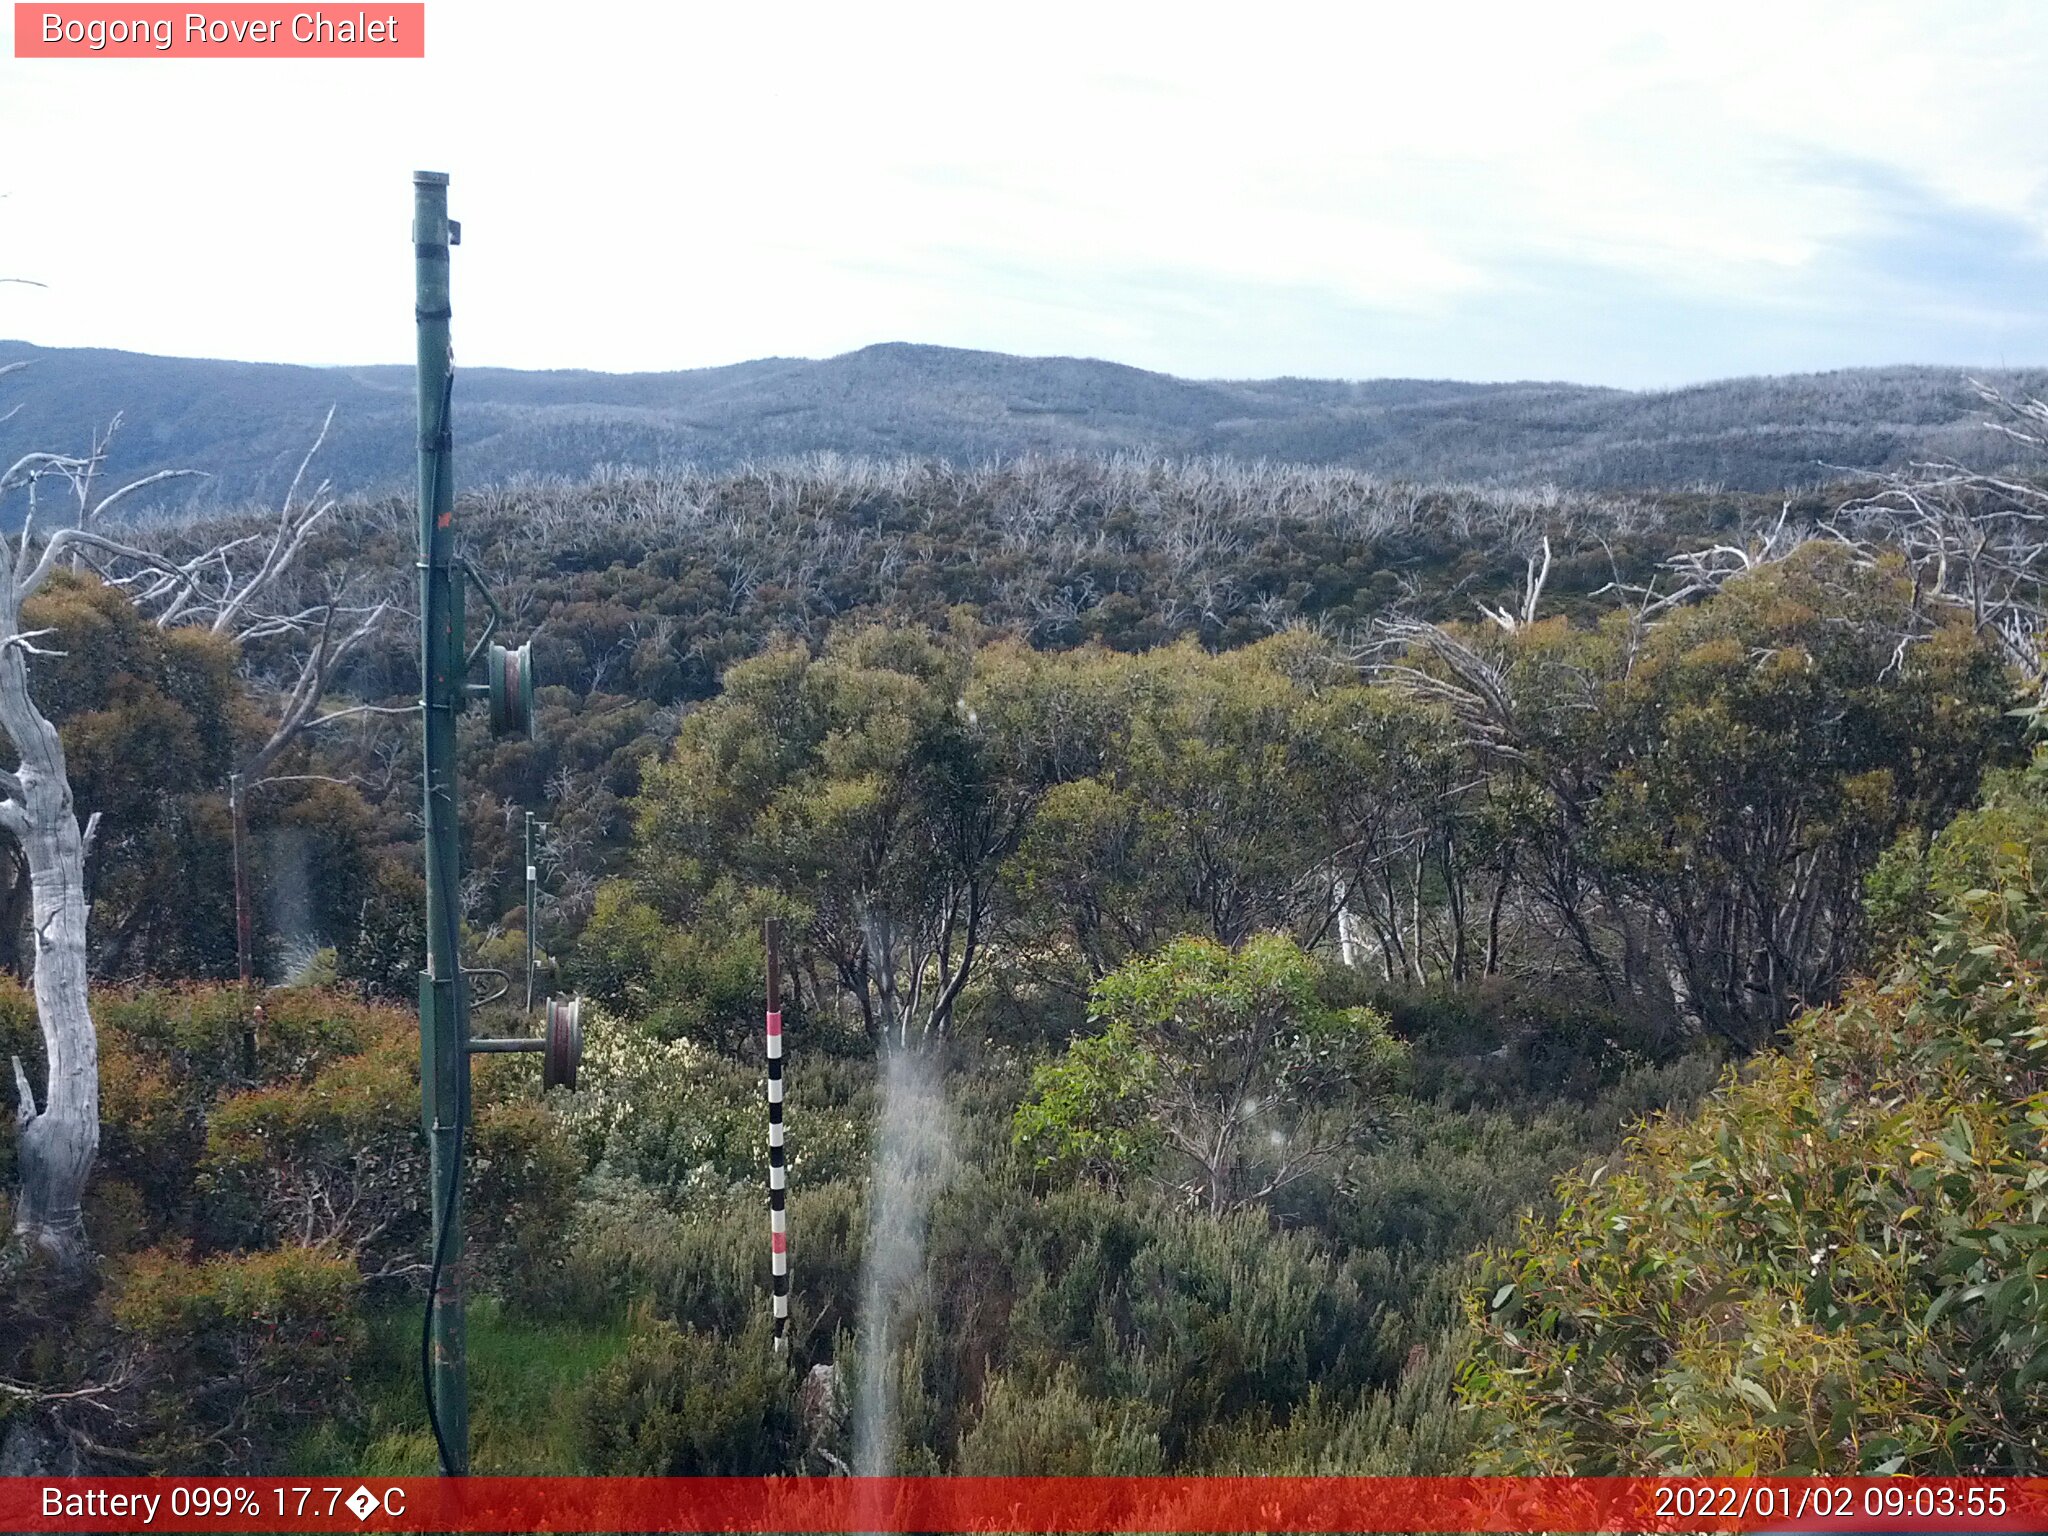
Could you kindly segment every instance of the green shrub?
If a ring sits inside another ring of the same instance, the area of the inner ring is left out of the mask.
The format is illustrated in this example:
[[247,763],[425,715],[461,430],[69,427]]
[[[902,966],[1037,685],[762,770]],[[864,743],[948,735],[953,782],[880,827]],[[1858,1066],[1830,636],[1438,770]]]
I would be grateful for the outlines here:
[[635,897],[626,881],[609,881],[599,887],[592,916],[578,939],[569,978],[608,1010],[633,1021],[659,1040],[689,1039],[721,1055],[750,1059],[758,1054],[764,957],[759,925],[751,910],[733,914],[729,929],[710,923],[682,926],[665,921],[653,907]]
[[[1563,1182],[1560,1215],[1527,1226],[1520,1250],[1499,1260],[1473,1310],[1482,1341],[1463,1388],[1488,1419],[1487,1465],[1498,1469],[1587,1472],[1890,1471],[2030,1474],[2048,1466],[2039,1427],[2048,1420],[2048,1181],[2042,1158],[2048,1090],[2048,776],[2040,769],[2022,786],[2003,786],[1984,812],[1963,817],[1938,840],[1928,865],[1979,881],[1962,890],[1953,873],[1929,882],[1943,904],[1890,977],[1796,1023],[1787,1050],[1724,1082],[1694,1120],[1652,1123],[1621,1164]],[[2031,814],[2016,814],[2015,792],[2033,800]]]
[[[95,989],[92,999],[101,1065],[102,1133],[95,1180],[118,1180],[141,1196],[143,1219],[94,1240],[124,1246],[133,1238],[153,1243],[188,1226],[207,1139],[207,1119],[222,1098],[251,1086],[243,1071],[243,1032],[248,1020],[248,1001],[237,987],[195,983]],[[402,1017],[331,993],[294,989],[264,994],[267,1020],[258,1034],[257,1082],[277,1088],[306,1081],[325,1067],[407,1027]],[[30,991],[0,979],[0,1061],[18,1054],[39,1079],[42,1048]],[[11,1181],[15,1129],[12,1114],[0,1119],[0,1173]]]
[[373,1274],[413,1261],[424,1237],[430,1179],[425,1141],[418,1119],[417,1051],[393,1039],[362,1055],[345,1057],[303,1085],[289,1084],[233,1096],[218,1107],[208,1123],[200,1180],[209,1235],[217,1242],[241,1248],[265,1247],[287,1240],[329,1244],[361,1259]]
[[1060,1059],[1040,1067],[1013,1121],[1013,1143],[1041,1168],[1135,1175],[1171,1164],[1170,1185],[1216,1214],[1269,1197],[1323,1163],[1350,1155],[1376,1116],[1376,1099],[1397,1075],[1405,1056],[1381,1015],[1368,1007],[1331,1008],[1318,996],[1316,965],[1285,935],[1261,933],[1236,950],[1198,936],[1172,940],[1153,955],[1132,959],[1096,984],[1091,998],[1098,1034],[1076,1040]]
[[[429,1160],[419,1117],[418,1047],[403,1019],[384,1014],[378,1033],[359,1054],[334,1056],[305,1079],[228,1097],[209,1116],[198,1177],[206,1233],[213,1242],[246,1249],[289,1243],[323,1244],[356,1257],[368,1279],[392,1279],[416,1274],[429,1239]],[[581,1165],[554,1115],[531,1097],[531,1069],[516,1063],[486,1062],[476,1070],[473,1119],[468,1141],[467,1231],[474,1265],[485,1279],[522,1270],[552,1248],[570,1214]]]
[[955,1473],[973,1476],[1141,1476],[1159,1473],[1162,1455],[1156,1432],[1147,1425],[1148,1414],[1139,1404],[1105,1404],[1089,1399],[1078,1390],[1070,1373],[1062,1372],[1041,1387],[997,1375],[985,1385],[978,1415],[960,1443]]
[[799,1445],[794,1376],[771,1351],[769,1331],[762,1322],[736,1336],[718,1336],[650,1319],[635,1333],[623,1355],[591,1380],[580,1405],[585,1460],[593,1471],[610,1475],[666,1476],[767,1474],[790,1471]]
[[1220,1475],[1263,1476],[1457,1476],[1469,1472],[1473,1434],[1472,1415],[1454,1400],[1453,1381],[1467,1344],[1461,1332],[1447,1332],[1412,1348],[1397,1385],[1349,1400],[1314,1389],[1277,1423],[1261,1423],[1257,1417],[1214,1427],[1202,1436],[1202,1460],[1207,1470]]
[[1061,1057],[1039,1066],[1033,1074],[1031,1095],[1015,1112],[1013,1143],[1040,1171],[1093,1178],[1115,1187],[1128,1177],[1148,1174],[1156,1165],[1166,1138],[1152,1112],[1158,1076],[1156,1059],[1140,1049],[1129,1023],[1118,1020],[1097,1034],[1076,1039]]
[[1661,1028],[1626,1018],[1591,998],[1495,978],[1471,987],[1385,993],[1373,999],[1386,1012],[1395,1033],[1412,1045],[1410,1085],[1417,1097],[1440,1098],[1461,1107],[1490,1107],[1516,1101],[1590,1101],[1635,1069],[1672,1060],[1677,1052]]
[[345,1416],[351,1409],[350,1367],[366,1336],[356,1308],[361,1282],[354,1260],[321,1248],[291,1246],[256,1254],[216,1256],[198,1263],[165,1248],[138,1254],[115,1276],[111,1315],[117,1337],[128,1346],[142,1453],[171,1466],[225,1468],[272,1465],[277,1449],[296,1428],[317,1419]]
[[[559,1098],[554,1108],[590,1166],[661,1190],[677,1210],[701,1210],[708,1204],[750,1203],[765,1194],[767,1176],[765,1078],[762,1069],[734,1062],[686,1038],[660,1038],[643,1026],[605,1014],[586,1015],[586,1051],[576,1094]],[[792,1063],[786,1081],[787,1155],[793,1189],[856,1176],[865,1171],[865,1122],[872,1093],[865,1068],[813,1057]]]
[[[103,1037],[120,1039],[136,1054],[173,1075],[190,1101],[203,1104],[227,1089],[246,1086],[242,1063],[242,1036],[249,1008],[239,987],[188,983],[95,991],[94,1013]],[[405,1017],[388,1008],[365,1004],[344,994],[305,986],[267,990],[258,997],[267,1016],[257,1033],[256,1077],[263,1084],[304,1081],[337,1058],[358,1054],[405,1025]]]
[[557,1253],[575,1206],[583,1165],[553,1110],[528,1093],[521,1074],[509,1071],[478,1074],[474,1114],[466,1151],[469,1178],[466,1235],[477,1275],[490,1285],[504,1290]]

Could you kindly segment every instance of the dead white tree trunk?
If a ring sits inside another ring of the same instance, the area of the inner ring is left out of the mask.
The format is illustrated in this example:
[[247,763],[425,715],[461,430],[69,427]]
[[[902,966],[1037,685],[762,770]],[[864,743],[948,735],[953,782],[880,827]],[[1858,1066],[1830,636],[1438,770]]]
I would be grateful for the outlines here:
[[45,1257],[64,1273],[77,1273],[90,1263],[81,1200],[100,1139],[97,1041],[87,995],[85,862],[97,817],[79,824],[60,733],[32,700],[28,662],[41,632],[21,628],[21,609],[66,555],[88,546],[116,553],[121,548],[79,527],[60,529],[36,546],[33,485],[50,474],[79,483],[96,464],[49,454],[29,454],[0,474],[0,498],[15,487],[29,487],[31,512],[17,539],[0,538],[0,729],[18,759],[13,772],[0,772],[0,827],[16,838],[28,865],[31,890],[32,978],[46,1067],[41,1101],[19,1056],[13,1059],[19,1174],[11,1251]]
[[14,1215],[14,1241],[71,1274],[89,1263],[81,1201],[100,1138],[97,1042],[87,998],[84,873],[87,839],[73,804],[62,744],[55,726],[35,707],[29,692],[26,653],[32,643],[19,632],[20,586],[9,563],[0,595],[0,726],[20,756],[19,768],[3,781],[7,797],[0,801],[0,824],[16,838],[29,865],[32,899],[34,990],[47,1067],[44,1095],[39,1105],[21,1059],[13,1058],[20,1177]]

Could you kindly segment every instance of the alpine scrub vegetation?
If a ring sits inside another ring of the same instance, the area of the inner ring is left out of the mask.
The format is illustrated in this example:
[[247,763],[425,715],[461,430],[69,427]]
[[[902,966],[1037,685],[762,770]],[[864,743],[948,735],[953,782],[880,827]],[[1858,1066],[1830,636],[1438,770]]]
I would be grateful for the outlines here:
[[[241,1055],[246,1002],[238,988],[193,984],[103,990],[96,1001],[107,1130],[90,1206],[99,1252],[95,1285],[55,1297],[21,1285],[0,1296],[0,1440],[50,1465],[238,1469],[289,1465],[297,1438],[318,1427],[357,1421],[364,1407],[366,1353],[379,1316],[420,1284],[427,1227],[424,1134],[419,1123],[417,1026],[402,1012],[308,989],[272,990],[252,1074]],[[567,1220],[581,1170],[565,1131],[533,1097],[530,1065],[477,1074],[476,1163],[491,1175],[474,1186],[471,1262],[487,1288],[537,1270]],[[32,997],[22,988],[0,984],[0,1050],[36,1059]]]
[[1528,1221],[1516,1252],[1496,1260],[1470,1316],[1481,1343],[1461,1390],[1487,1423],[1482,1463],[1491,1470],[1596,1473],[1892,1472],[2038,1475],[2048,1463],[2048,759],[2048,755],[2025,772],[1997,778],[1983,802],[1939,835],[1914,880],[1885,884],[1925,892],[1912,935],[1887,973],[1793,1023],[1786,1046],[1727,1079],[1692,1118],[1651,1123],[1620,1162],[1562,1182],[1557,1215]]
[[[466,957],[516,973],[525,949],[521,808],[552,807],[539,855],[541,967],[592,1004],[581,1093],[539,1097],[528,1060],[479,1062],[472,1223],[481,1471],[841,1471],[858,1462],[859,1383],[886,1382],[896,1408],[877,1451],[896,1471],[1460,1472],[1489,1467],[2026,1466],[2040,1395],[2039,1128],[2032,1121],[2033,860],[2048,818],[2009,713],[2033,679],[1939,581],[1941,565],[1860,524],[1816,532],[1824,506],[1701,494],[1632,498],[1400,487],[1334,469],[1076,460],[951,467],[829,463],[515,486],[479,496],[472,555],[541,635],[537,737],[465,741]],[[145,623],[119,595],[61,572],[40,595],[64,649],[36,678],[103,821],[91,923],[106,1129],[88,1212],[100,1284],[62,1303],[0,1296],[0,1436],[43,1466],[428,1472],[416,1358],[427,1223],[412,1008],[421,938],[414,763],[382,709],[409,708],[418,660],[395,633],[365,637],[334,684],[371,711],[300,741],[249,810],[258,969],[354,989],[272,988],[255,1071],[241,1064],[242,991],[118,981],[235,971],[221,774],[266,738],[228,651]],[[869,1330],[887,1198],[888,1072],[913,1056],[944,1110],[954,1154],[920,1206],[917,1258],[896,1261],[891,1332]],[[786,1355],[768,1349],[760,932],[782,920],[793,1289]],[[413,536],[406,508],[354,503],[321,525],[306,556],[402,568]],[[29,956],[21,870],[0,864],[0,967]],[[26,993],[0,987],[0,1049],[42,1069]],[[151,531],[185,560],[238,531],[206,523]],[[1682,1122],[1735,1059],[1707,1120]],[[20,1149],[0,1122],[0,1181]]]
[[1159,1171],[1168,1157],[1178,1166],[1166,1184],[1215,1215],[1266,1199],[1354,1147],[1370,1124],[1374,1088],[1385,1085],[1404,1056],[1383,1015],[1367,1007],[1331,1008],[1318,999],[1316,968],[1308,955],[1282,934],[1257,935],[1235,953],[1214,940],[1190,936],[1172,941],[1152,956],[1132,961],[1094,986],[1094,1014],[1102,1033],[1077,1039],[1062,1057],[1035,1070],[1031,1095],[1017,1112],[1013,1140],[1043,1167],[1090,1168],[1110,1176]]

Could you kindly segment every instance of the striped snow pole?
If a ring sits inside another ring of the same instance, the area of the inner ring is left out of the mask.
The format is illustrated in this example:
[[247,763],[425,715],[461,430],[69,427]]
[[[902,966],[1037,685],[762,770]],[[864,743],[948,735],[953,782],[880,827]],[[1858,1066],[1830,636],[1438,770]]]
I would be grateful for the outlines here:
[[770,1218],[773,1327],[773,1350],[779,1356],[785,1351],[789,1303],[788,1245],[786,1202],[787,1174],[784,1139],[783,1039],[779,984],[781,923],[772,917],[764,922],[767,980],[766,1043],[766,1095],[768,1111],[769,1197]]

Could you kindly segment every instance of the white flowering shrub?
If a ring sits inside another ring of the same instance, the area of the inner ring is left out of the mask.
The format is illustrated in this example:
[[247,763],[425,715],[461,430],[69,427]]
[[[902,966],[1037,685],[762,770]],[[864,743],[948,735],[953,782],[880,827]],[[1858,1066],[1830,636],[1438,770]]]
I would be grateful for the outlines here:
[[[678,1210],[765,1197],[767,1163],[765,1073],[760,1066],[738,1063],[688,1039],[664,1040],[631,1023],[587,1007],[584,1054],[577,1093],[558,1096],[559,1112],[593,1168],[654,1187]],[[856,1079],[832,1063],[791,1064],[786,1095],[786,1129],[791,1186],[855,1176],[863,1167],[865,1108]]]

